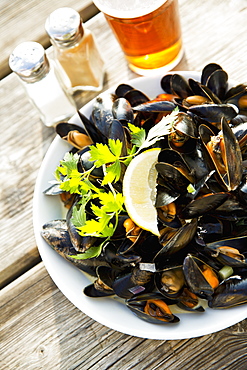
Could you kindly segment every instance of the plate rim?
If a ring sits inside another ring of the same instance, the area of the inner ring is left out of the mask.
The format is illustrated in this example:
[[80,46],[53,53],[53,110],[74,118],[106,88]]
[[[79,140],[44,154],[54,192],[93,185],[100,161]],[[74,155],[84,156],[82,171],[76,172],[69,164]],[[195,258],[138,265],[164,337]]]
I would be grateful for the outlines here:
[[[83,302],[87,302],[88,307],[82,307],[78,302],[78,296],[68,289],[67,285],[61,284],[60,274],[54,269],[52,264],[55,259],[60,258],[59,266],[66,267],[68,273],[72,273],[80,279],[81,273],[85,278],[86,274],[81,271],[57,254],[43,239],[40,234],[40,217],[38,217],[41,194],[40,193],[44,176],[44,172],[49,164],[50,157],[56,155],[57,147],[65,151],[69,150],[69,145],[56,135],[49,147],[42,161],[37,177],[34,190],[33,201],[33,225],[35,237],[39,252],[46,268],[50,276],[58,288],[68,299],[68,300],[82,312],[101,324],[113,330],[129,335],[147,339],[164,340],[178,340],[192,338],[210,334],[227,328],[239,322],[247,317],[247,305],[240,306],[224,310],[229,313],[230,319],[224,324],[219,320],[213,325],[208,325],[203,328],[196,324],[201,314],[193,313],[194,321],[194,325],[193,335],[179,332],[173,325],[169,326],[158,325],[147,323],[134,316],[135,320],[130,320],[139,323],[143,323],[144,329],[136,329],[123,325],[120,319],[119,323],[111,323],[107,317],[103,317],[97,313],[93,313],[89,310],[94,305],[91,298],[86,297]],[[164,74],[151,77],[138,77],[121,83],[129,84],[140,89],[139,85],[151,83],[158,84]],[[171,71],[165,74],[172,74],[176,73],[182,75],[186,78],[191,78],[199,79],[202,72],[194,71]],[[95,98],[79,110],[87,116]],[[106,308],[109,302],[117,302],[117,300],[106,298],[100,298],[101,303],[107,301]],[[102,92],[104,93],[113,92],[118,85],[116,83],[114,86]],[[78,116],[74,115],[68,122],[79,123]],[[213,310],[208,308],[202,315],[206,318],[207,310]],[[236,81],[230,80],[231,85]],[[141,87],[145,93],[146,88]],[[48,261],[50,257],[53,261]],[[221,310],[217,310],[220,315]],[[163,330],[158,329],[162,326]],[[146,332],[147,328],[151,329]],[[51,172],[50,177],[53,177]],[[77,271],[75,274],[75,268]]]

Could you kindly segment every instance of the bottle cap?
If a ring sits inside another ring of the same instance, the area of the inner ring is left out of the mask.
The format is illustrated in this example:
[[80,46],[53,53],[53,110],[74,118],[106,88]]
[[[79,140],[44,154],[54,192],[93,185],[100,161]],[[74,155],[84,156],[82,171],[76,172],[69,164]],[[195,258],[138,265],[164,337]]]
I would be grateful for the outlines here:
[[49,72],[50,68],[48,59],[47,59],[45,51],[42,45],[36,42],[23,42],[16,47],[12,53],[9,58],[9,65],[12,71],[16,73],[21,79],[27,82],[32,83],[37,81],[43,78]]
[[50,14],[46,21],[45,26],[46,31],[52,40],[56,43],[63,47],[70,46],[78,41],[82,37],[84,32],[82,24],[81,18],[78,12],[71,8],[67,7],[63,7],[56,10]]

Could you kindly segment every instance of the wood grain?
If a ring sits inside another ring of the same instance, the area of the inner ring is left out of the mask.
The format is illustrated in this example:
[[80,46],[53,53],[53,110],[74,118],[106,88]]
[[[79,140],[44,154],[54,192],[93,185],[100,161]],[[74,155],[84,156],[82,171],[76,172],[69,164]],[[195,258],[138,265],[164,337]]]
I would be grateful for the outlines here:
[[71,7],[78,11],[81,11],[82,19],[86,21],[98,12],[97,8],[93,5],[91,0],[82,0],[78,1],[74,0],[52,0],[54,1],[44,0],[41,1],[33,0],[24,1],[20,0],[7,1],[9,0],[1,0],[0,5],[0,30],[1,36],[0,47],[1,51],[0,58],[0,79],[10,73],[8,62],[9,55],[18,44],[24,41],[36,41],[40,43],[45,47],[48,47],[49,43],[49,38],[45,31],[44,26],[46,19],[50,13],[56,9],[64,6]]
[[[1,293],[1,343],[0,368],[6,370],[19,369],[32,370],[36,369],[55,370],[61,369],[104,370],[135,370],[164,369],[247,370],[246,346],[247,342],[247,320],[219,332],[198,338],[174,341],[158,341],[132,337],[112,330],[94,321],[75,308],[54,285],[41,262],[34,238],[32,222],[32,200],[34,187],[41,162],[54,136],[54,130],[43,125],[35,110],[29,102],[17,78],[13,73],[0,81],[0,116],[1,124],[0,147],[1,172],[0,193],[0,286],[6,286]],[[208,0],[204,2],[197,0],[179,0],[185,55],[176,70],[201,70],[209,62],[219,63],[228,72],[229,77],[241,82],[246,81],[246,29],[247,7],[246,0]],[[20,42],[24,31],[41,41],[44,36],[43,22],[52,9],[65,5],[80,9],[86,1],[46,1],[39,2],[32,0],[11,2],[4,0],[0,4],[1,32],[1,51],[12,49],[16,42]],[[128,68],[121,49],[101,13],[87,22],[87,26],[94,32],[106,63],[106,76],[104,89],[138,76]],[[83,105],[89,97],[78,98],[78,105]],[[0,59],[1,71],[5,60]],[[10,30],[16,31],[12,38]]]
[[137,370],[188,369],[221,370],[246,370],[247,366],[246,348],[247,338],[247,319],[223,331],[197,338],[182,340],[158,341],[129,336],[115,331],[95,322],[72,305],[62,294],[54,284],[46,272],[44,265],[40,263],[2,290],[0,299],[1,303],[1,353],[0,368],[6,370],[32,370],[37,369],[54,370],[63,369],[70,370],[74,369],[93,370]]

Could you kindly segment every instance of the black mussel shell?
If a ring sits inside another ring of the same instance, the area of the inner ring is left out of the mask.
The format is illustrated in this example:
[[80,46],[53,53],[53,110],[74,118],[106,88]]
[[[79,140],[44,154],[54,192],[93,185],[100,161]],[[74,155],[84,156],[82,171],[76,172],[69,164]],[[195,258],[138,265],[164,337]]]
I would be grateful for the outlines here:
[[120,97],[124,97],[126,93],[134,89],[135,88],[127,84],[121,84],[119,85],[118,86],[115,91],[116,96],[120,98]]
[[191,241],[195,235],[197,228],[197,219],[193,219],[193,220],[183,225],[177,229],[173,229],[167,226],[160,231],[161,236],[160,237],[160,242],[163,246],[161,250],[154,256],[154,261],[159,269],[163,268],[163,267],[166,262],[167,257],[171,256],[187,246]]
[[207,85],[208,78],[209,78],[211,74],[218,70],[222,70],[222,68],[219,64],[213,63],[208,63],[203,69],[201,75],[201,83],[205,85]]
[[150,323],[157,324],[161,324],[176,323],[180,321],[178,317],[172,314],[167,304],[165,299],[160,295],[149,293],[149,294],[138,296],[131,299],[126,300],[126,304],[129,309],[136,315],[141,319]]
[[[214,287],[212,287],[203,274],[201,268],[202,265],[206,266],[208,265],[196,257],[191,255],[192,254],[188,254],[184,260],[183,265],[183,270],[186,283],[190,290],[194,293],[199,297],[209,299],[207,298],[211,297],[214,292]],[[209,268],[211,269],[210,265]]]
[[124,98],[129,101],[130,105],[133,107],[137,106],[146,102],[150,100],[148,96],[143,93],[142,91],[134,89],[131,90],[124,94]]
[[164,76],[163,76],[161,80],[161,86],[164,91],[169,94],[173,94],[171,87],[171,84],[172,74],[168,74]]
[[237,237],[220,240],[209,243],[205,246],[205,251],[213,258],[215,258],[224,265],[232,266],[233,268],[242,267],[247,267],[247,236],[240,236],[242,237]]
[[72,245],[68,231],[66,220],[57,219],[59,220],[54,220],[43,225],[42,229],[41,234],[45,241],[59,254],[65,259],[70,262],[76,267],[85,272],[93,276],[96,276],[96,268],[100,265],[109,266],[104,257],[101,255],[97,257],[86,259],[76,259],[72,257],[78,254]]
[[153,272],[142,270],[137,266],[129,271],[123,272],[117,276],[113,283],[112,287],[117,295],[122,298],[128,299],[132,297],[137,294],[152,290],[153,286]]
[[158,101],[154,100],[156,101],[149,101],[145,103],[138,105],[133,108],[134,111],[143,112],[170,112],[175,109],[176,105],[172,102],[168,101]]
[[199,116],[209,121],[209,122],[213,122],[220,123],[223,115],[224,115],[225,119],[227,120],[231,120],[238,115],[238,111],[237,107],[229,104],[201,104],[203,105],[192,106],[188,108],[189,112],[190,112]]
[[114,268],[119,269],[123,269],[129,267],[133,264],[139,263],[141,261],[141,257],[137,255],[132,253],[126,254],[119,254],[117,248],[114,244],[109,242],[104,247],[104,253],[106,261]]
[[181,98],[184,99],[188,97],[189,96],[193,95],[193,92],[190,87],[186,79],[182,76],[178,74],[173,74],[171,78],[171,83],[170,81],[171,86],[171,90],[173,94],[177,95]]
[[208,304],[210,308],[217,309],[222,309],[236,306],[247,303],[247,278],[243,278],[240,276],[234,276],[227,279],[219,285],[219,286],[215,291],[211,298],[209,299]]
[[208,77],[207,82],[207,87],[221,100],[223,100],[228,87],[228,77],[227,73],[223,70],[221,69],[219,69],[215,71]]
[[112,109],[113,117],[118,120],[125,124],[129,122],[132,123],[134,122],[134,116],[132,108],[129,102],[124,98],[117,98],[113,103]]
[[225,202],[229,196],[229,194],[225,192],[222,192],[218,193],[213,193],[207,194],[196,199],[191,201],[180,213],[180,217],[187,219],[198,217],[215,209]]

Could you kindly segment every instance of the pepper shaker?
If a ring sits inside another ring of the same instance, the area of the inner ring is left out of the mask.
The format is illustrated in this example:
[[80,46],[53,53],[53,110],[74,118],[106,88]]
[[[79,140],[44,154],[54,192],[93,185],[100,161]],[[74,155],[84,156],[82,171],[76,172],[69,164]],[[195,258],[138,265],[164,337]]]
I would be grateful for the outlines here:
[[64,7],[56,10],[50,14],[46,21],[45,27],[47,32],[51,39],[51,42],[54,48],[54,58],[57,64],[58,70],[70,94],[78,90],[85,91],[102,91],[104,74],[104,62],[101,56],[95,39],[91,31],[85,28],[78,12],[71,8]]
[[62,88],[60,83],[56,75],[53,62],[49,61],[42,45],[36,42],[30,42],[23,42],[16,47],[10,56],[9,61],[9,65],[12,71],[16,73],[22,82],[30,101],[31,101],[38,111],[41,119],[46,126],[52,126],[62,121],[68,120],[72,115],[76,114],[76,106],[70,99]]

